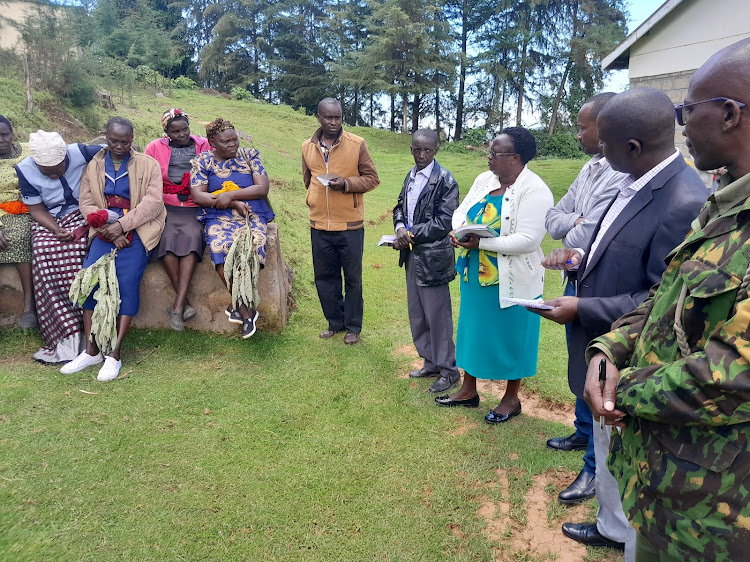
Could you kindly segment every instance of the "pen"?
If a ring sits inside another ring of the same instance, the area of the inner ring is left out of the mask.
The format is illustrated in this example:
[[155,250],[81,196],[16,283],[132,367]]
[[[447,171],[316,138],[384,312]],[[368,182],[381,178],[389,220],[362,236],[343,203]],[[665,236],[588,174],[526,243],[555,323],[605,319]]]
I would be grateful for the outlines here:
[[[407,233],[409,236],[411,241],[411,234],[408,223],[406,225]],[[409,250],[412,251],[413,249],[412,243],[410,241],[409,246]]]
[[[599,380],[602,387],[606,382],[606,359],[601,359],[599,366]],[[600,426],[600,430],[604,430],[605,420],[604,416],[600,416],[599,421]]]

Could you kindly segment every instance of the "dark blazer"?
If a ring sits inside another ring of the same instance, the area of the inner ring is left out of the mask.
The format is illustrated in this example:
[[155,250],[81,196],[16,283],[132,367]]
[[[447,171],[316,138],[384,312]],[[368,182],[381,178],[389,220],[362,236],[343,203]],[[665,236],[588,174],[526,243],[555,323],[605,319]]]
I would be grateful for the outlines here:
[[[413,218],[413,224],[408,225],[410,231],[414,238],[413,251],[417,285],[422,286],[435,286],[449,283],[455,276],[455,255],[447,234],[452,230],[452,214],[458,206],[459,187],[453,176],[435,160],[432,172],[417,201]],[[406,177],[393,212],[394,227],[399,222],[407,224],[407,190],[410,180],[409,172]],[[400,251],[399,267],[405,263],[409,250]]]
[[647,296],[650,288],[660,281],[667,264],[664,258],[685,238],[691,223],[697,216],[709,193],[697,174],[678,156],[631,199],[607,231],[599,245],[594,256],[590,255],[591,246],[601,228],[601,224],[614,199],[610,203],[595,229],[577,275],[578,317],[572,321],[569,345],[568,378],[570,388],[577,397],[582,397],[587,367],[584,355],[586,347],[591,340],[610,331],[611,324],[621,316],[634,310]]

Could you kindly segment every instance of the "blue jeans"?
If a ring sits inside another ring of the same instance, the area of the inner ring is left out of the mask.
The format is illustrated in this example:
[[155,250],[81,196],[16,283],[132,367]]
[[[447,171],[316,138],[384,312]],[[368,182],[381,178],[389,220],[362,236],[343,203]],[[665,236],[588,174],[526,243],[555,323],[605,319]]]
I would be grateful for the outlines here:
[[[575,412],[576,418],[574,424],[576,428],[576,435],[587,440],[588,443],[586,452],[583,457],[584,465],[583,470],[595,475],[595,464],[594,441],[592,437],[592,430],[593,418],[591,410],[582,398],[576,398]],[[564,291],[564,296],[575,296],[574,282],[568,281],[565,286]],[[571,330],[571,323],[565,324],[566,335],[566,339],[569,345]]]

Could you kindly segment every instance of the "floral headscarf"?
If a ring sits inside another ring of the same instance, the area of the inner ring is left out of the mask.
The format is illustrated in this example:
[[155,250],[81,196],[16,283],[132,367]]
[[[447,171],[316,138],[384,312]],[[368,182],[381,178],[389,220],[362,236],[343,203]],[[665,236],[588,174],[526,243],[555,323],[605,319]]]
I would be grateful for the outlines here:
[[170,108],[164,112],[161,121],[162,126],[165,133],[168,127],[172,121],[178,118],[183,118],[189,125],[189,117],[187,113],[182,110],[178,108]]

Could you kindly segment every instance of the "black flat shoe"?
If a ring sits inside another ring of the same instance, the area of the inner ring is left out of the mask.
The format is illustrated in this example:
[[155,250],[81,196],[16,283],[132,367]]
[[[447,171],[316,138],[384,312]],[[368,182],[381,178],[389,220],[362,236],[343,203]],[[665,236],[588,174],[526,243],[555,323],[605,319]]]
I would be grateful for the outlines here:
[[549,449],[565,451],[586,450],[588,445],[588,440],[575,434],[565,437],[552,438],[547,441],[546,445]]
[[602,535],[598,530],[596,523],[571,523],[567,522],[562,524],[562,531],[565,536],[585,545],[595,547],[605,547],[615,549],[620,551],[624,551],[625,547],[624,543],[614,541]]
[[468,399],[460,400],[456,400],[452,399],[449,395],[443,395],[445,396],[436,397],[435,402],[438,406],[447,407],[451,407],[462,406],[472,408],[478,407],[480,399],[478,395]]
[[520,401],[511,411],[506,414],[499,414],[491,410],[485,417],[485,421],[489,424],[495,424],[507,422],[509,420],[513,417],[518,416],[521,412],[521,406]]
[[573,482],[566,489],[559,493],[558,498],[559,502],[568,505],[580,503],[592,498],[596,495],[595,486],[595,474],[582,470]]
[[441,373],[438,371],[431,371],[423,367],[422,369],[414,370],[409,373],[409,377],[412,378],[437,377]]

